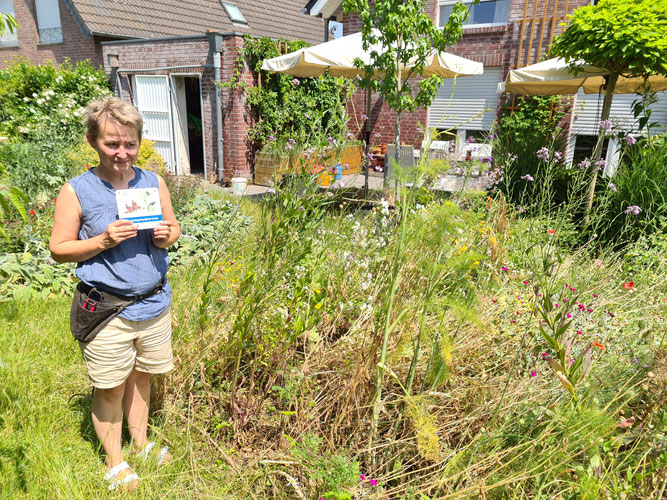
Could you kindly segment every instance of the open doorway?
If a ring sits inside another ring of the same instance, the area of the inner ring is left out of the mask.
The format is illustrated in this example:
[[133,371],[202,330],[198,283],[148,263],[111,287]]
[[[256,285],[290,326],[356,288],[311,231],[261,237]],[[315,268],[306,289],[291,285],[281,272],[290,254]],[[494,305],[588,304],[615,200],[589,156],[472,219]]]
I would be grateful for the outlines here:
[[178,173],[204,175],[205,171],[205,164],[201,94],[200,76],[196,75],[172,76],[175,99],[174,105],[176,149],[179,168]]

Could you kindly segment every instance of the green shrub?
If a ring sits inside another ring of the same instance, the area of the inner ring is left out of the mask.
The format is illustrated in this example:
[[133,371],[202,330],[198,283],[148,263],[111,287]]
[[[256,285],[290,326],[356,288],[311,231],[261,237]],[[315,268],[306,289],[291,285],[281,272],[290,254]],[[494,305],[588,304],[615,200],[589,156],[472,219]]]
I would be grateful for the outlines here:
[[[561,96],[527,96],[517,99],[513,110],[510,114],[510,102],[506,103],[502,111],[502,116],[497,124],[495,132],[494,153],[496,163],[509,163],[499,187],[506,195],[509,200],[519,205],[526,204],[526,183],[523,179],[527,174],[537,180],[530,188],[530,198],[545,197],[543,191],[551,191],[546,197],[556,202],[564,200],[567,195],[569,173],[562,166],[562,160],[550,160],[549,171],[544,170],[544,160],[537,157],[538,151],[546,146],[552,155],[557,152],[564,158],[565,154],[566,136],[558,123],[565,114],[566,107],[560,106]],[[511,162],[506,162],[506,158],[513,158]],[[547,176],[549,181],[545,182]]]
[[[667,157],[667,135],[662,135],[649,140],[641,140],[632,147],[626,147],[617,172],[613,178],[599,181],[596,196],[598,208],[597,218],[604,217],[607,223],[602,226],[601,235],[605,240],[620,243],[637,240],[643,233],[665,232],[664,220],[667,216],[667,170],[664,165]],[[632,210],[627,214],[628,207],[639,207],[640,211],[636,214]]]
[[6,167],[11,183],[25,192],[32,200],[40,203],[57,195],[59,189],[66,180],[78,174],[77,166],[67,159],[67,144],[59,141],[44,138],[38,141],[16,141],[0,145],[0,163]]
[[51,61],[36,65],[26,59],[17,58],[8,66],[0,71],[0,135],[31,140],[47,138],[68,142],[74,137],[79,137],[83,131],[82,117],[84,108],[90,101],[111,95],[104,70],[93,68],[89,61],[82,61],[73,66],[69,61],[55,67]]

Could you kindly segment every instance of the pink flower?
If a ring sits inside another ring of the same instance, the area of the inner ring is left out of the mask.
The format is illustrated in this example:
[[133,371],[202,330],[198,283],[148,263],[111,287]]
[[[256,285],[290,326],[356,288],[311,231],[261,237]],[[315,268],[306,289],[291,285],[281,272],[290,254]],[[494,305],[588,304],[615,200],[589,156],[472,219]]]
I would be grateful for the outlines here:
[[592,294],[594,298],[598,298],[598,295],[596,294]]
[[524,285],[528,285],[529,282],[526,280],[524,280],[523,283]]
[[533,370],[531,373],[531,377],[535,377],[537,375],[536,371]]
[[369,482],[372,485],[370,486],[375,486],[377,485],[377,481],[374,479],[370,479]]
[[502,268],[503,271],[508,271],[508,268],[504,266]]
[[579,335],[583,335],[582,331],[581,330],[577,330],[577,334]]
[[572,318],[572,315],[569,313],[566,314],[567,318]]

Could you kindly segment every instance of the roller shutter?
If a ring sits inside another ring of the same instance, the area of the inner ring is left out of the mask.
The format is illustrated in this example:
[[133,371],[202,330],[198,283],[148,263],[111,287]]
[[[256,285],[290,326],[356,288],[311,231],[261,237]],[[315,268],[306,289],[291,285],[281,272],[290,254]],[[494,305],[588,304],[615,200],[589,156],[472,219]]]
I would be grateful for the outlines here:
[[[490,130],[496,115],[498,101],[497,86],[501,79],[501,67],[485,67],[482,75],[463,77],[458,77],[454,88],[454,79],[445,79],[443,85],[439,88],[436,96],[429,110],[429,127],[443,129],[457,127],[467,130]],[[486,108],[491,109],[479,117],[471,119]],[[473,120],[463,125],[460,124],[472,119]]]

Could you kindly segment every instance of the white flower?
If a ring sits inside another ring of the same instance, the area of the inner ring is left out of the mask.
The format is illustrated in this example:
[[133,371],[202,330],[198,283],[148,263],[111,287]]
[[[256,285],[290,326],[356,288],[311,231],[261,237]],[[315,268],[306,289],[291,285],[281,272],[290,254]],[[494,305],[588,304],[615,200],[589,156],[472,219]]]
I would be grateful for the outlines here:
[[25,97],[22,99],[26,102],[29,102],[30,98],[29,100],[29,97],[25,96],[27,97]]

